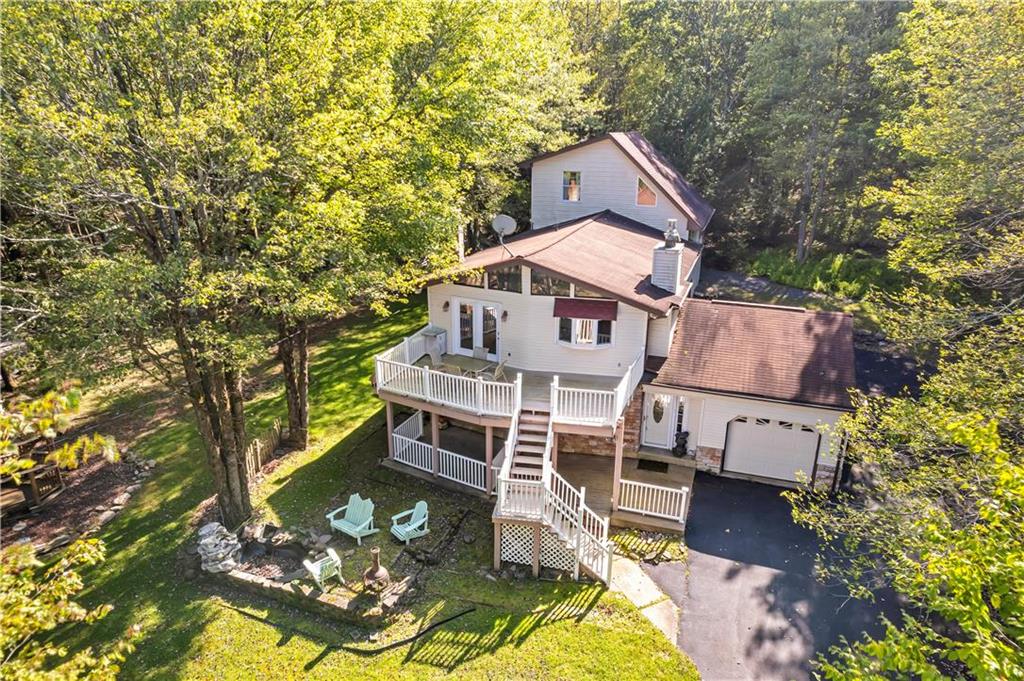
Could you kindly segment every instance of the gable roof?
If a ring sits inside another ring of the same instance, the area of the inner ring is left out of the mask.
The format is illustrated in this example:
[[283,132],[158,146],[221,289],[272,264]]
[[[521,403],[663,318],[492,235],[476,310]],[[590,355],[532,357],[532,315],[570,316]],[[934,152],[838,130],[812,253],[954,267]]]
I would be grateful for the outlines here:
[[[661,316],[683,300],[683,296],[651,284],[652,250],[663,242],[663,236],[657,229],[608,210],[539,229],[530,230],[507,239],[504,244],[479,251],[466,257],[455,272],[508,264],[523,264],[552,273],[605,294],[609,297]],[[684,241],[680,281],[683,285],[701,250],[700,245]]]
[[690,218],[701,230],[705,229],[715,211],[713,207],[705,201],[695,187],[686,180],[664,155],[659,152],[640,132],[611,132],[597,137],[591,138],[567,147],[540,155],[522,163],[519,167],[528,168],[538,161],[556,156],[588,145],[610,139],[644,174],[648,176],[676,207]]
[[670,353],[652,381],[654,385],[764,398],[836,409],[851,409],[848,390],[856,386],[853,343],[852,315],[843,313],[813,311],[795,308],[689,298],[682,306]]

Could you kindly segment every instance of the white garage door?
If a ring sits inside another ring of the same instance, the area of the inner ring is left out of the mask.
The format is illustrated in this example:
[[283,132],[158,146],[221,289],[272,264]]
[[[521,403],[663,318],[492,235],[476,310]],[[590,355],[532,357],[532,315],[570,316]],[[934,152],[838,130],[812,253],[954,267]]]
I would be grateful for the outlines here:
[[725,455],[723,467],[725,471],[794,482],[798,481],[797,471],[802,471],[808,478],[812,477],[819,437],[818,432],[811,426],[790,422],[750,417],[739,417],[729,424]]

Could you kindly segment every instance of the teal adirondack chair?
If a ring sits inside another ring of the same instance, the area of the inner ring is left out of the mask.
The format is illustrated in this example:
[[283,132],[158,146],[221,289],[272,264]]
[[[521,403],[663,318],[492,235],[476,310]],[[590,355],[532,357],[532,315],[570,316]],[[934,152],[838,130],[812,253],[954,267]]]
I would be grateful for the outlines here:
[[[429,533],[428,522],[428,507],[427,502],[421,500],[416,503],[414,509],[397,514],[392,517],[391,533],[398,539],[408,545],[411,539],[421,537]],[[399,521],[406,517],[410,518],[403,522]]]
[[345,586],[345,581],[341,573],[341,560],[333,548],[326,548],[326,557],[316,561],[304,560],[303,564],[322,592],[326,590],[325,582],[332,577],[336,577],[341,584]]
[[[363,499],[357,494],[351,494],[348,504],[325,515],[332,529],[348,535],[356,539],[357,544],[361,545],[361,539],[365,536],[378,532],[379,528],[375,528],[373,519],[374,503],[369,499]],[[343,516],[338,518],[338,514]]]

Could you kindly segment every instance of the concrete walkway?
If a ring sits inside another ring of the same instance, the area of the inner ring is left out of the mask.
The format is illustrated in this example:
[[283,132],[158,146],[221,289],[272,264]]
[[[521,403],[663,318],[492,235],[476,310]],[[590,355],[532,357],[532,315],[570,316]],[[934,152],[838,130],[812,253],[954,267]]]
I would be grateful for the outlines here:
[[642,569],[636,562],[622,556],[614,555],[610,590],[621,593],[632,602],[649,621],[662,632],[673,645],[677,645],[680,610],[672,601]]

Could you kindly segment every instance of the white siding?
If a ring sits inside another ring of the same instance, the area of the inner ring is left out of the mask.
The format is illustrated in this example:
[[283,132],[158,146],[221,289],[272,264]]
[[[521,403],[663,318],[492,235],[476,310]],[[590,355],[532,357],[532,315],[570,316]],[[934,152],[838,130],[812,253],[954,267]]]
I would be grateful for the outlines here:
[[[554,297],[529,295],[529,267],[523,267],[523,294],[495,291],[452,284],[438,284],[428,288],[428,304],[431,323],[448,330],[449,352],[457,341],[457,335],[453,327],[454,298],[463,298],[499,304],[508,315],[508,321],[499,321],[499,346],[500,358],[508,361],[510,367],[528,370],[613,376],[622,375],[645,345],[647,330],[647,313],[620,302],[618,306],[618,318],[614,325],[612,347],[588,349],[567,347],[558,343],[558,320],[553,315]],[[451,304],[448,311],[442,309],[446,300]]]
[[668,392],[686,397],[687,401],[686,415],[691,447],[700,446],[724,449],[728,424],[732,419],[741,416],[789,421],[814,427],[824,425],[819,452],[819,462],[835,466],[836,458],[831,452],[830,433],[842,412],[795,405],[677,390],[647,387],[648,391]]
[[668,357],[678,317],[678,308],[673,308],[668,316],[649,320],[648,325],[647,342],[648,354],[661,357]]
[[[644,177],[646,183],[657,195],[656,206],[636,206],[636,186],[640,171],[611,140],[603,140],[533,163],[531,177],[531,221],[534,229],[608,209],[661,230],[665,230],[668,217],[678,219],[677,230],[685,235],[688,223],[686,216],[673,205],[648,177]],[[581,200],[577,202],[562,201],[562,185],[563,171],[581,171]]]

